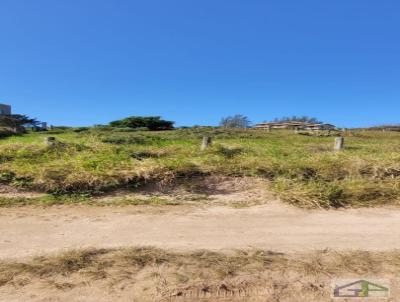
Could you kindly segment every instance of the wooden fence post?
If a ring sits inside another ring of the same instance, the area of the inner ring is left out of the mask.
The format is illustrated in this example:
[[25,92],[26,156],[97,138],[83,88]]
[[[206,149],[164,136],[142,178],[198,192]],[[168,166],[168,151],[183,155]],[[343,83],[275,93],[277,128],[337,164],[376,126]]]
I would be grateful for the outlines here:
[[50,147],[55,145],[56,142],[56,138],[54,137],[45,137],[45,141],[46,145]]
[[211,137],[203,137],[201,147],[201,151],[203,151],[210,145],[212,141]]
[[335,138],[334,147],[334,151],[341,151],[344,147],[344,137],[337,137]]

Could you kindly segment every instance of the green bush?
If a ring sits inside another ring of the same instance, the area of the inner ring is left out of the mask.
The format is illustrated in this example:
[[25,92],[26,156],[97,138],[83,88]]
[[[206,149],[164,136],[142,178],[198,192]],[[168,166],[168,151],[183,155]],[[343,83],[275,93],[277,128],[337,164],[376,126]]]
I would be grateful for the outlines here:
[[0,130],[0,138],[4,138],[9,137],[15,135],[16,135],[16,133],[10,129],[9,128],[1,127]]
[[88,127],[76,127],[78,128],[74,128],[73,131],[77,133],[88,131],[91,129]]
[[173,129],[174,122],[165,120],[163,120],[158,116],[144,116],[146,117],[138,116],[133,116],[123,119],[111,122],[110,121],[110,126],[119,128],[123,127],[134,128],[138,129],[139,128],[145,128],[152,131],[169,130]]

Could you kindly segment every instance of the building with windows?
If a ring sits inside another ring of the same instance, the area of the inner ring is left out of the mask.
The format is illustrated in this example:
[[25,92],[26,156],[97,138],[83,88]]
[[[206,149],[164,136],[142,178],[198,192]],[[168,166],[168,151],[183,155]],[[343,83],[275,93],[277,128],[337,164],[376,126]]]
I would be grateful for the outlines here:
[[258,124],[253,127],[256,129],[264,129],[268,130],[273,129],[287,129],[308,130],[333,130],[336,128],[334,125],[328,124],[322,124],[313,123],[298,121],[286,121],[284,122],[266,122]]

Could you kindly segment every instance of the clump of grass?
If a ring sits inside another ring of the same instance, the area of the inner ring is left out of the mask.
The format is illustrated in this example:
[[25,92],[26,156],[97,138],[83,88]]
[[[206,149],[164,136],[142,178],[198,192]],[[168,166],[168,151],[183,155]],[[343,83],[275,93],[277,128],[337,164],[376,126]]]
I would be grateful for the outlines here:
[[318,207],[323,208],[357,207],[366,206],[374,206],[388,204],[399,204],[400,186],[398,181],[389,182],[385,181],[376,181],[372,184],[367,180],[354,180],[348,179],[329,182],[313,181],[293,181],[285,179],[280,179],[274,182],[274,188],[283,200],[298,206],[312,208]]
[[182,203],[176,200],[171,200],[157,197],[143,198],[136,198],[124,197],[122,198],[112,198],[108,200],[103,202],[102,204],[113,205],[146,205],[159,206],[163,205],[168,206],[178,205]]
[[146,144],[157,144],[163,141],[163,138],[155,136],[149,136],[137,134],[133,135],[131,134],[129,135],[125,133],[121,134],[117,134],[113,132],[113,134],[105,136],[101,139],[102,142],[107,143],[119,145],[122,144],[137,144],[141,145]]
[[221,155],[228,159],[234,158],[236,156],[242,153],[243,153],[244,149],[240,147],[231,147],[220,145],[218,145],[216,149],[216,153]]
[[282,178],[274,182],[274,188],[279,194],[283,200],[298,206],[311,208],[315,207],[328,208],[332,207],[335,208],[343,207],[348,205],[349,200],[341,186],[333,182],[327,183],[315,181],[297,182]]
[[132,158],[136,159],[137,160],[143,160],[149,158],[159,158],[169,155],[165,152],[159,151],[158,152],[154,152],[142,150],[137,150],[139,151],[133,151],[131,154]]
[[46,195],[38,197],[0,197],[0,207],[10,207],[31,206],[50,206],[57,205],[80,204],[94,204],[90,196],[81,194],[73,194],[71,195]]
[[31,277],[43,278],[47,278],[58,275],[68,275],[93,265],[94,258],[95,258],[102,254],[107,253],[107,250],[86,249],[88,250],[72,250],[58,255],[54,257],[35,257],[28,263],[8,262],[0,261],[0,286],[1,286],[13,281],[14,278],[20,275],[27,275]]
[[173,200],[156,197],[142,198],[130,197],[112,198],[100,200],[89,195],[81,194],[73,194],[71,195],[46,195],[38,197],[0,197],[0,207],[40,206],[69,205],[79,204],[84,205],[109,206],[116,206],[131,205],[136,206],[140,205],[159,206],[174,206],[183,203],[178,200]]

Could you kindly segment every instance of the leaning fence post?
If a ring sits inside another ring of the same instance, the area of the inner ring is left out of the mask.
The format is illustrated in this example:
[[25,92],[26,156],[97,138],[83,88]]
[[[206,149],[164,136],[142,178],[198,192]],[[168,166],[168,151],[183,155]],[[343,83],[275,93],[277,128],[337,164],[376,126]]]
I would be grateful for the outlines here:
[[335,138],[334,147],[334,151],[341,151],[344,147],[344,137],[337,137]]
[[210,145],[212,141],[211,137],[203,137],[201,147],[201,151],[203,151]]

